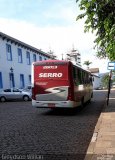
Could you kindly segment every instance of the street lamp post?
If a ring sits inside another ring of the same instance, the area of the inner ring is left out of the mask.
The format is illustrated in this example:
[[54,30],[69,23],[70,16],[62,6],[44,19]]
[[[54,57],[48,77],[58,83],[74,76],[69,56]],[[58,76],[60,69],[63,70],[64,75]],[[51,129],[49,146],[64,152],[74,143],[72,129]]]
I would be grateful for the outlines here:
[[13,72],[13,68],[11,66],[10,70],[12,74]]
[[13,68],[11,66],[10,70],[11,74],[10,72],[10,86],[12,89],[13,85]]

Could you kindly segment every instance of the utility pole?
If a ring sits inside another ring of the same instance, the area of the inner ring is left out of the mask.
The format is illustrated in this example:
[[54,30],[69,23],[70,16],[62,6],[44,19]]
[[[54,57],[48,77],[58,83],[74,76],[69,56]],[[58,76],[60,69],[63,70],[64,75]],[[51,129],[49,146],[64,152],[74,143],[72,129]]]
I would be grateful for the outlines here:
[[111,83],[112,75],[112,71],[114,71],[115,69],[115,62],[114,61],[112,62],[108,62],[108,70],[110,70],[109,77],[108,88],[107,101],[107,106],[109,103],[109,96],[111,89]]
[[107,101],[107,107],[109,103],[109,97],[111,89],[111,81],[112,73],[112,69],[109,74],[109,77],[108,88]]

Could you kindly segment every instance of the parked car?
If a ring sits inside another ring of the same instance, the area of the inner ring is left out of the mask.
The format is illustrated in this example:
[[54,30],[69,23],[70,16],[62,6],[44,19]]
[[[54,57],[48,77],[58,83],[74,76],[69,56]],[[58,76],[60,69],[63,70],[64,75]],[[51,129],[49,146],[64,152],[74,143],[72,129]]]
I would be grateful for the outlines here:
[[112,83],[112,88],[115,88],[115,82]]
[[97,87],[96,90],[103,90],[103,87]]
[[12,89],[4,89],[4,90],[0,92],[0,101],[3,102],[7,101],[8,100],[22,100],[27,101],[31,100],[31,93],[29,92],[19,90],[21,89],[14,88],[10,88]]
[[31,93],[32,91],[32,86],[30,85],[29,85],[24,88],[19,90],[23,91],[26,91]]

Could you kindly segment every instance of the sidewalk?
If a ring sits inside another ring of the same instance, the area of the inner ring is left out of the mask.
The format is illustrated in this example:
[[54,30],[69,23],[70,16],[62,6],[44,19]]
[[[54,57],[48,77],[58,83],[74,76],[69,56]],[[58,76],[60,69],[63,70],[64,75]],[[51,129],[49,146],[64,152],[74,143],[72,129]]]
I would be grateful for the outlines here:
[[99,118],[96,126],[94,132],[93,136],[88,148],[86,158],[85,156],[85,160],[115,160],[115,89],[111,89],[109,103],[108,107],[105,102],[105,106]]

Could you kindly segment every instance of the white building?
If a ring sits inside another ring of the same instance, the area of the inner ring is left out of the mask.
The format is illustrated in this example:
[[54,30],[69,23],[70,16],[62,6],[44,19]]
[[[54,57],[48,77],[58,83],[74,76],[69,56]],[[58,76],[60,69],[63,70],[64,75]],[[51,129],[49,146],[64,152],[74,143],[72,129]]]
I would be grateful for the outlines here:
[[81,54],[77,51],[79,50],[74,49],[74,46],[73,48],[67,55],[67,60],[71,60],[69,61],[74,62],[72,63],[80,66],[81,66]]
[[25,43],[18,40],[5,34],[0,32],[0,89],[15,87],[19,88],[23,88],[31,84],[31,66],[32,62],[37,61],[45,60],[51,58],[49,57],[51,56],[46,53]]
[[98,89],[100,87],[101,81],[100,77],[96,75],[93,75],[94,79],[93,84],[93,89]]
[[100,87],[101,81],[99,74],[99,68],[91,68],[89,69],[88,69],[92,74],[94,78],[93,85],[93,89],[96,89]]

